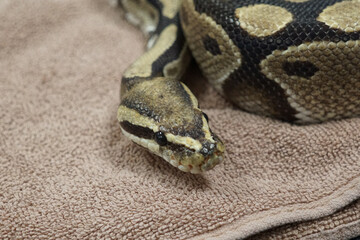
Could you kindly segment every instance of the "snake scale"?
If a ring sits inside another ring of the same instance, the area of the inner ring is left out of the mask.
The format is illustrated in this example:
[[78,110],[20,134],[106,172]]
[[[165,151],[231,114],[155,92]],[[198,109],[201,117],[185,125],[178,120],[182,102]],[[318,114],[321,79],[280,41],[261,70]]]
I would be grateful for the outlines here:
[[243,110],[294,123],[314,123],[360,115],[360,0],[181,0],[119,0],[120,5],[126,10],[128,20],[138,25],[149,37],[147,51],[128,68],[123,75],[121,87],[121,101],[118,111],[118,119],[123,133],[133,141],[165,159],[172,165],[186,172],[199,173],[210,169],[223,160],[225,148],[223,143],[209,128],[207,115],[200,109],[196,98],[180,80],[190,61],[192,54],[204,75],[216,90]]

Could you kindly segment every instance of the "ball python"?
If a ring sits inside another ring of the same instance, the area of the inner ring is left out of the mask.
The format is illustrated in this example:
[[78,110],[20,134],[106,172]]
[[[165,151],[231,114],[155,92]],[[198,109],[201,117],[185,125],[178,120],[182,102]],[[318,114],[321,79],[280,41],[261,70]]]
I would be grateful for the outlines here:
[[181,0],[119,0],[120,5],[125,9],[127,19],[141,28],[149,37],[147,44],[147,51],[126,70],[122,78],[121,87],[121,101],[117,115],[123,134],[139,145],[160,156],[174,166],[185,172],[198,173],[211,169],[223,160],[225,148],[223,142],[210,130],[207,116],[200,108],[196,98],[180,80],[190,61],[192,54],[204,75],[216,90],[243,110],[293,123],[314,123],[360,115],[360,0]]

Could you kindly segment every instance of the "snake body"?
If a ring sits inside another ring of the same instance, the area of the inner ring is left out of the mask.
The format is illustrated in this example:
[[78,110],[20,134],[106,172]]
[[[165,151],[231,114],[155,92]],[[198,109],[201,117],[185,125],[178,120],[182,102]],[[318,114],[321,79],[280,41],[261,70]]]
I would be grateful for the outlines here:
[[160,156],[183,171],[198,173],[212,168],[223,159],[224,145],[209,127],[207,116],[200,110],[196,98],[180,80],[190,60],[189,49],[206,78],[223,95],[244,110],[294,123],[312,123],[356,116],[360,115],[360,0],[181,0],[123,0],[119,2],[127,12],[128,19],[137,24],[149,35],[148,50],[126,70],[123,76],[121,88],[121,101],[118,111],[118,117],[123,133],[132,140]]

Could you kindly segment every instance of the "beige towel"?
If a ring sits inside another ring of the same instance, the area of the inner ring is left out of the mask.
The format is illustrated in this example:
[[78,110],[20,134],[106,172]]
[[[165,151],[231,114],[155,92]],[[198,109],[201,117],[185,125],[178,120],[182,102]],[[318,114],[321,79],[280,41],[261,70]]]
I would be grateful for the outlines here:
[[119,82],[126,67],[142,54],[145,40],[139,31],[124,21],[119,9],[111,8],[105,0],[66,0],[58,1],[36,0],[2,0],[0,5],[0,238],[23,239],[87,238],[96,239],[225,239],[244,238],[258,233],[253,239],[266,238],[348,238],[360,235],[360,192],[360,118],[309,126],[295,126],[240,111],[222,98],[195,72],[190,73],[187,81],[198,97],[202,108],[208,113],[213,130],[219,134],[227,145],[226,161],[213,170],[201,175],[185,174],[132,143],[121,134],[116,118],[117,106],[119,102]]

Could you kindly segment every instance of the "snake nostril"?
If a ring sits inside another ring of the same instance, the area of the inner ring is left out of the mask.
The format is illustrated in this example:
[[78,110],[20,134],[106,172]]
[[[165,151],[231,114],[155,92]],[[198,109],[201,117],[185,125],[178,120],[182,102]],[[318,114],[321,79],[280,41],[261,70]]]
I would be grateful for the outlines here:
[[203,147],[200,151],[201,154],[205,156],[208,155],[209,151],[206,147]]
[[213,154],[215,149],[215,144],[207,142],[205,144],[204,142],[202,149],[200,151],[201,154],[205,156],[208,156]]

